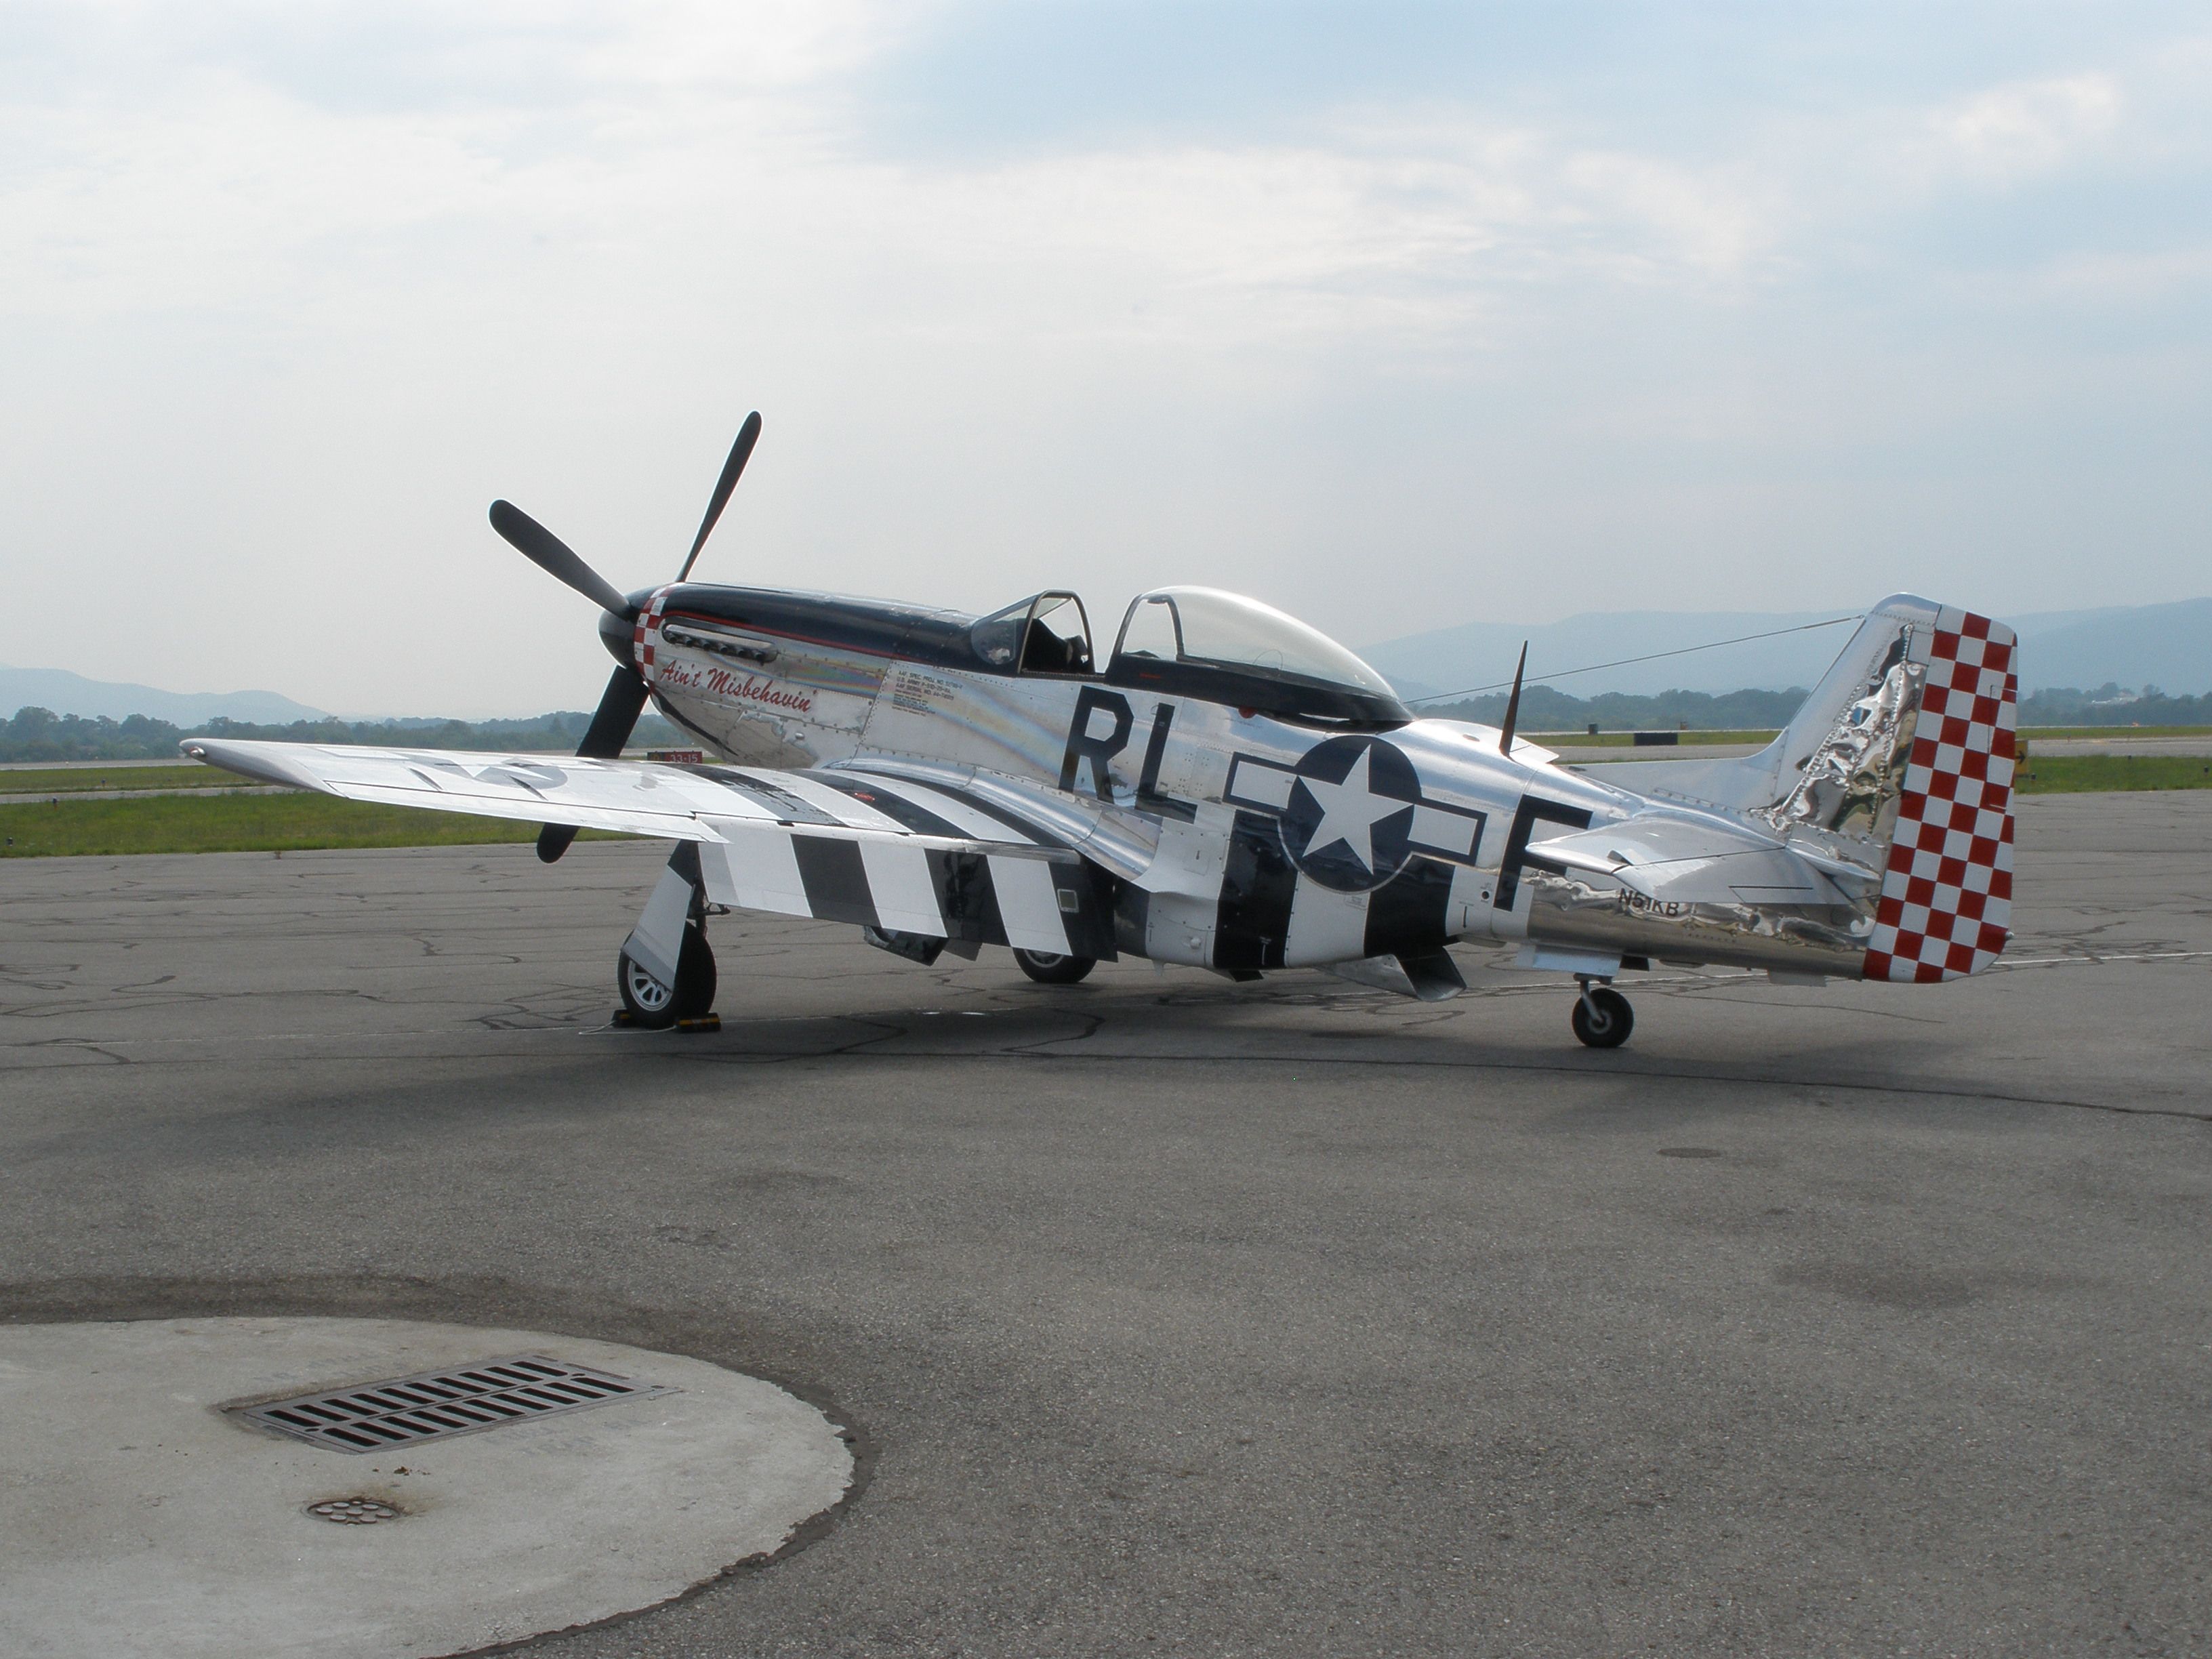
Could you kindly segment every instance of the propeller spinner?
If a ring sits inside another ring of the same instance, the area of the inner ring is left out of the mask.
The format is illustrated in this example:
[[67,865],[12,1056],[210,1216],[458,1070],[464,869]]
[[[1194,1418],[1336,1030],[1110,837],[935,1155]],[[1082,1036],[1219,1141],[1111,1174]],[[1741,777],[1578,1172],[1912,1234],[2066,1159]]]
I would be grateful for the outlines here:
[[[495,531],[530,560],[625,625],[635,620],[640,606],[617,591],[555,535],[509,501],[495,501],[489,514]],[[580,758],[616,759],[627,744],[650,695],[647,683],[634,664],[620,663],[610,678],[577,754]],[[755,410],[744,422],[720,474],[697,533],[675,580],[686,580],[740,478],[761,431],[761,416]],[[536,844],[539,858],[547,864],[557,860],[577,836],[574,825],[545,824]]]

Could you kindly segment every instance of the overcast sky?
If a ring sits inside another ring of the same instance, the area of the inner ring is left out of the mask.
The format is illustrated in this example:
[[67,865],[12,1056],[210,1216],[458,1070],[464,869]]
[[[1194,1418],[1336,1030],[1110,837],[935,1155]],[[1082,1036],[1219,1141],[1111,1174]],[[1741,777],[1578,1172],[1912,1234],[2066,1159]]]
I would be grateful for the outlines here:
[[0,661],[198,690],[259,685],[343,713],[506,714],[592,705],[606,672],[590,609],[495,538],[483,510],[503,494],[542,519],[625,589],[672,576],[738,422],[758,406],[766,434],[699,574],[988,608],[1048,584],[1078,586],[1103,632],[1137,590],[1175,580],[1248,590],[1358,643],[1476,618],[1538,622],[1585,610],[1852,607],[1900,586],[2004,613],[2192,597],[2212,590],[2212,19],[2182,4],[1424,5],[927,3],[56,5],[0,5]]

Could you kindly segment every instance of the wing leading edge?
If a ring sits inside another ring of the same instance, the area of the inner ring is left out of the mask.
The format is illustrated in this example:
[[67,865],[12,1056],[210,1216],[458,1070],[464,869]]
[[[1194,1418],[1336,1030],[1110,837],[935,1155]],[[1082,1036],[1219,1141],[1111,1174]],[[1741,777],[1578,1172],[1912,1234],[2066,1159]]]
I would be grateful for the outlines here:
[[181,745],[186,754],[242,775],[365,802],[580,827],[697,843],[707,898],[721,904],[876,927],[883,932],[1016,946],[1056,954],[1113,957],[1110,883],[1078,853],[999,801],[985,801],[943,780],[924,786],[874,775],[837,775],[727,766],[194,738]]

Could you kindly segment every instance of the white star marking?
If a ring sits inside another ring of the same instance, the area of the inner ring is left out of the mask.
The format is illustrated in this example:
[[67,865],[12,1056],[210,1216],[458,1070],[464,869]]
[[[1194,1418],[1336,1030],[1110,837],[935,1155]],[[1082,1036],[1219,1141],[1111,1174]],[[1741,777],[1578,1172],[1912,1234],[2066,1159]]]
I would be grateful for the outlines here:
[[1407,808],[1413,803],[1372,794],[1369,785],[1372,748],[1364,750],[1341,783],[1331,784],[1309,775],[1299,780],[1322,811],[1323,816],[1307,843],[1306,854],[1310,859],[1340,840],[1367,872],[1375,871],[1372,830],[1374,824]]

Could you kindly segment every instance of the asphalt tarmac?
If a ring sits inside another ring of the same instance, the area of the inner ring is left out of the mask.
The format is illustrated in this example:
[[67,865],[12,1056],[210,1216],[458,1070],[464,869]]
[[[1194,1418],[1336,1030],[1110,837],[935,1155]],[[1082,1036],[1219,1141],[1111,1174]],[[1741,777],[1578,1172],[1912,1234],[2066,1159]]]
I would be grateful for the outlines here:
[[1425,1006],[1303,972],[1239,988],[1197,972],[1110,964],[1078,988],[1033,988],[1005,957],[922,970],[815,923],[723,918],[719,1035],[610,1031],[613,955],[660,863],[651,847],[585,843],[549,870],[526,848],[0,862],[0,1319],[356,1314],[544,1329],[690,1354],[782,1382],[859,1431],[856,1494],[784,1558],[652,1613],[537,1643],[549,1655],[2201,1654],[2212,1650],[2212,793],[2032,798],[2021,804],[2019,933],[2001,972],[1950,988],[1780,988],[1747,976],[1630,975],[1639,1024],[1626,1049],[1586,1052],[1568,1034],[1569,992],[1469,950],[1470,996]]

